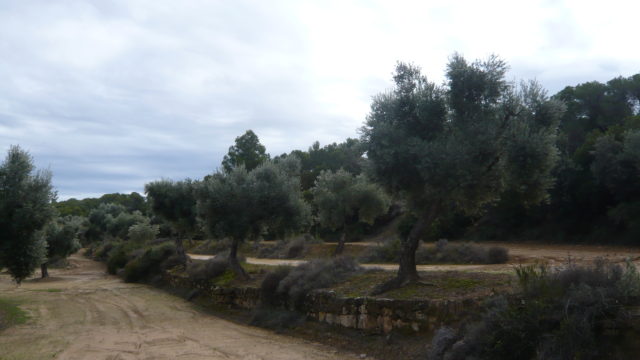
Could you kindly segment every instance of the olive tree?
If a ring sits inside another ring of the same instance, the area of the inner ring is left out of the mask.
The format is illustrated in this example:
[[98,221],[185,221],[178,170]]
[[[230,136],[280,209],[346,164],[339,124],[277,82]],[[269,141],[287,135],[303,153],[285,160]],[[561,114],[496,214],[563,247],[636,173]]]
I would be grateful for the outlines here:
[[18,146],[11,146],[4,161],[0,166],[0,264],[6,268],[18,284],[27,277],[46,259],[46,243],[41,231],[54,215],[52,201],[56,198],[51,183],[51,173],[47,171],[35,171],[32,157]]
[[143,244],[150,241],[154,240],[157,236],[159,232],[159,225],[152,225],[149,220],[147,220],[133,225],[128,229],[128,235],[129,241],[139,244]]
[[124,211],[120,213],[115,217],[109,217],[107,223],[107,232],[112,236],[118,238],[123,239],[127,238],[129,229],[133,225],[149,221],[149,219],[140,212],[136,210],[131,213]]
[[335,231],[341,231],[341,235],[337,246],[334,255],[338,255],[343,252],[347,235],[347,226],[361,222],[372,224],[377,217],[386,213],[390,204],[389,198],[379,186],[371,182],[363,175],[355,176],[341,169],[336,172],[322,171],[316,180],[315,185],[312,189],[313,199],[313,204],[317,211],[317,221],[321,225]]
[[113,203],[102,203],[97,208],[90,210],[87,220],[87,228],[84,236],[88,243],[103,240],[106,234],[111,234],[109,230],[114,230],[114,219],[118,218],[122,214],[126,212],[126,210],[122,205]]
[[299,176],[299,162],[291,157],[276,163],[268,161],[249,171],[243,166],[236,167],[228,172],[218,172],[206,178],[196,189],[198,213],[209,233],[220,238],[228,237],[231,241],[228,260],[230,268],[240,277],[249,278],[238,261],[237,254],[239,244],[244,241],[259,238],[265,231],[282,235],[299,230],[305,223],[309,214],[308,207],[301,197]]
[[196,201],[194,191],[197,183],[190,179],[179,181],[175,181],[165,179],[145,184],[145,192],[150,202],[153,213],[169,222],[177,233],[175,241],[177,254],[186,259],[183,242],[183,237],[189,237],[197,230],[196,205]]
[[47,249],[47,253],[46,260],[40,265],[42,278],[48,277],[48,263],[62,258],[63,259],[79,250],[81,246],[78,237],[78,233],[80,229],[80,223],[79,219],[70,216],[63,218],[59,217],[50,222],[45,226],[44,233]]
[[449,61],[446,74],[447,82],[442,86],[429,82],[418,67],[403,63],[397,63],[393,90],[375,96],[362,133],[372,171],[377,179],[391,191],[405,198],[409,209],[417,219],[408,236],[402,243],[399,268],[396,278],[378,288],[377,293],[418,279],[415,261],[415,253],[424,234],[439,217],[454,211],[475,216],[498,200],[506,190],[517,194],[525,204],[534,204],[548,199],[547,191],[552,185],[551,171],[556,161],[555,135],[558,121],[564,110],[563,104],[548,99],[544,91],[534,82],[522,83],[518,86],[505,80],[506,63],[493,55],[488,60],[469,63],[461,56],[455,54]]

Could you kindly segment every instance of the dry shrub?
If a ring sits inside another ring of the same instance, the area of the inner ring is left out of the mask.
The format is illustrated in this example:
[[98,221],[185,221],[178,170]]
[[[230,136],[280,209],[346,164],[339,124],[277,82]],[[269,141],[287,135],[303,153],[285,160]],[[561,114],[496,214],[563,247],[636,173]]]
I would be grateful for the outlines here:
[[284,255],[286,259],[291,259],[301,257],[307,248],[305,240],[300,238],[301,239],[295,239],[288,242],[285,248]]
[[223,274],[228,268],[228,260],[219,258],[215,258],[205,261],[199,261],[188,264],[187,271],[190,279],[199,281],[204,280],[208,280],[213,279]]
[[262,281],[260,290],[261,304],[264,306],[279,306],[286,302],[286,298],[282,294],[278,293],[278,287],[281,281],[289,275],[292,268],[289,267],[282,266],[268,273]]
[[257,256],[261,258],[284,259],[301,258],[308,249],[307,242],[302,238],[297,238],[289,241],[279,241],[273,245],[264,245],[258,244],[257,251]]
[[277,293],[287,295],[288,300],[295,308],[299,308],[306,295],[311,291],[317,289],[325,288],[337,283],[363,270],[353,258],[349,257],[339,257],[331,259],[318,259],[299,265],[291,270],[288,275],[281,280],[278,285]]
[[261,300],[263,306],[282,306],[288,304],[292,308],[298,309],[302,305],[304,298],[310,291],[328,287],[341,281],[352,275],[359,273],[364,270],[350,257],[340,257],[329,259],[316,259],[293,268],[287,267],[280,267],[266,276],[261,285]]
[[452,338],[452,332],[447,329],[440,330],[433,339],[428,359],[442,359],[575,359],[626,358],[629,354],[616,354],[615,341],[619,341],[626,328],[627,305],[638,305],[640,294],[640,276],[635,266],[629,262],[625,267],[602,260],[598,260],[589,266],[581,266],[571,263],[559,270],[552,270],[543,265],[520,266],[516,270],[522,291],[513,299],[499,297],[489,300],[485,311],[477,321],[467,324]]
[[[508,249],[501,247],[487,247],[467,242],[459,243],[451,243],[446,240],[438,240],[435,244],[435,246],[421,247],[416,251],[416,264],[440,264],[444,263],[455,264],[492,264],[505,263],[509,260]],[[366,250],[364,254],[360,257],[360,261],[364,263],[389,263],[398,262],[401,245],[400,240],[396,239],[387,242],[379,246],[372,246]]]
[[423,264],[444,263],[465,264],[489,264],[504,263],[508,261],[508,249],[501,247],[487,247],[467,242],[459,243],[450,243],[446,240],[439,240],[434,247],[420,247],[416,253],[416,264]]

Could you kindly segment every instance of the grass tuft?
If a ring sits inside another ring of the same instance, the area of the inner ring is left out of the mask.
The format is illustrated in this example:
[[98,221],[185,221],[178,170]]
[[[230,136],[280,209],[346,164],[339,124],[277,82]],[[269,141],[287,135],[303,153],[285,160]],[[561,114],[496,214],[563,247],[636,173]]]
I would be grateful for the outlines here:
[[5,299],[0,299],[0,330],[14,325],[24,324],[29,318],[28,313],[21,309],[16,301]]

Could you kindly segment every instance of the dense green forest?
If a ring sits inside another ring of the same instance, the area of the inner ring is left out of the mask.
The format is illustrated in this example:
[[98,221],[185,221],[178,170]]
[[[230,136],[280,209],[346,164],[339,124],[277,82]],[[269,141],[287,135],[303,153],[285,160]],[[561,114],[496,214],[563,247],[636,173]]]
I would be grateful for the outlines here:
[[547,203],[527,208],[523,207],[508,193],[482,219],[478,219],[477,230],[482,238],[514,238],[580,242],[591,241],[607,243],[623,241],[631,243],[635,242],[640,234],[640,195],[638,183],[640,172],[640,115],[640,73],[630,77],[618,77],[605,83],[589,82],[575,86],[568,86],[551,98],[564,102],[566,111],[560,120],[557,139],[558,161],[553,170],[554,180]]

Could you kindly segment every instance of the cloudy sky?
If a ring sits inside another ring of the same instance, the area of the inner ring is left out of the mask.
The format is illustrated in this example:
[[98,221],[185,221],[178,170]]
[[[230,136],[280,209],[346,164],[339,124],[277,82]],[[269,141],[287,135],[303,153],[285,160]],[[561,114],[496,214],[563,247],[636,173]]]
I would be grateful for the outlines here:
[[158,178],[199,178],[216,169],[235,137],[252,128],[272,155],[308,147],[317,139],[322,145],[355,137],[366,116],[372,95],[391,87],[391,73],[397,59],[419,64],[430,79],[441,83],[448,56],[457,51],[472,60],[497,53],[511,65],[511,79],[536,78],[552,94],[568,85],[594,80],[603,81],[640,72],[637,18],[640,8],[637,1],[388,1],[273,1],[55,0],[0,0],[0,149],[4,154],[11,144],[18,144],[34,156],[37,166],[51,169],[60,198],[96,196],[111,192],[141,192],[145,183]]

